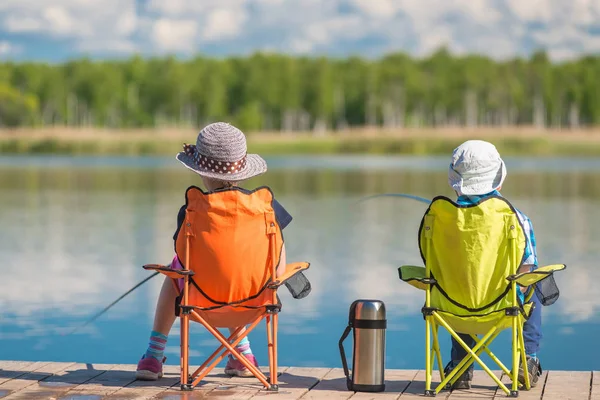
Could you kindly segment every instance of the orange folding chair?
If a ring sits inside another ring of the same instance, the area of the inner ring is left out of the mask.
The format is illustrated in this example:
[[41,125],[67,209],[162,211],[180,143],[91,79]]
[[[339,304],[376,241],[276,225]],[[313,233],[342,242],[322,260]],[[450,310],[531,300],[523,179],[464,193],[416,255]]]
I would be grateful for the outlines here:
[[[183,288],[180,293],[176,310],[181,323],[181,390],[192,390],[229,354],[238,359],[269,391],[277,391],[277,336],[278,316],[281,306],[277,294],[278,288],[285,284],[295,298],[304,298],[310,291],[310,284],[301,272],[309,267],[307,262],[288,264],[283,275],[276,278],[276,270],[279,263],[283,242],[281,230],[277,222],[272,204],[273,196],[269,188],[263,187],[250,192],[240,188],[232,188],[206,193],[193,185],[186,192],[186,215],[176,240],[176,253],[183,267],[179,270],[155,264],[145,265],[144,269],[157,271],[173,279],[178,289],[177,280],[183,280]],[[264,318],[266,322],[269,360],[269,379],[236,350],[237,344],[255,328]],[[202,324],[219,342],[221,346],[194,372],[189,374],[189,320]],[[229,337],[225,337],[217,328],[237,328]]]

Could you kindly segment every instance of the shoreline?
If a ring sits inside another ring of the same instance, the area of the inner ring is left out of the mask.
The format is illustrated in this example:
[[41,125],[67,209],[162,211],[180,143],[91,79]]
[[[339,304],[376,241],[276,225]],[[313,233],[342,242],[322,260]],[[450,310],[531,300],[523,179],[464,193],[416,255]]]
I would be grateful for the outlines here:
[[[403,129],[399,130],[366,129],[319,133],[309,132],[249,132],[247,136],[249,152],[267,155],[423,155],[446,155],[465,140],[478,139],[492,141],[502,155],[559,156],[600,156],[600,129],[560,130],[537,130],[533,128],[482,128]],[[58,128],[0,130],[0,154],[6,155],[10,154],[123,155],[171,155],[179,150],[184,142],[193,142],[197,133],[193,128],[119,130]]]

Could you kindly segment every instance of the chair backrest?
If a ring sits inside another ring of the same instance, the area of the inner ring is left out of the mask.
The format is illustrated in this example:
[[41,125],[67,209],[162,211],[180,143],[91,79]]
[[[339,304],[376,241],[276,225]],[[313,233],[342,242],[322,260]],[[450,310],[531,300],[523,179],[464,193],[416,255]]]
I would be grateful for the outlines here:
[[526,241],[523,228],[514,208],[507,200],[498,196],[488,197],[474,205],[462,206],[445,197],[435,197],[423,218],[419,232],[419,245],[424,263],[437,283],[431,290],[431,306],[459,315],[476,315],[489,313],[512,305],[511,286],[506,277],[516,272],[522,262]]
[[265,187],[252,191],[239,188],[233,188],[206,193],[193,185],[186,191],[186,215],[176,241],[176,252],[184,267],[193,271],[193,283],[190,287],[188,303],[194,306],[206,308],[216,308],[228,305],[240,305],[248,307],[261,306],[272,302],[273,295],[266,287],[273,277],[274,268],[279,262],[283,240],[272,205],[273,199],[272,191]]

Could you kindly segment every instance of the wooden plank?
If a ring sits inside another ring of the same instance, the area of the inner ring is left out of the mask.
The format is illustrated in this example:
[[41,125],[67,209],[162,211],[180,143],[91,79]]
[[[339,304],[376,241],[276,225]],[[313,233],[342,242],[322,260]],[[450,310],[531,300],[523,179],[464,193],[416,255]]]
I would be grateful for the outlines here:
[[43,364],[40,368],[36,368],[35,370],[0,384],[0,398],[3,398],[18,391],[26,388],[41,380],[45,379],[52,375],[60,372],[74,363],[66,363],[54,362],[52,363],[41,363]]
[[[401,399],[414,398],[422,398],[424,394],[425,386],[425,370],[420,370],[416,375],[413,380],[399,398]],[[431,387],[433,391],[441,381],[439,375],[439,371],[434,371],[432,377],[432,383]],[[436,398],[440,398],[444,399],[448,397],[451,391],[446,390],[442,390],[437,394]]]
[[19,399],[27,400],[32,399],[38,399],[57,398],[62,396],[69,390],[105,372],[113,366],[111,365],[97,365],[77,363],[68,367],[54,375],[33,384],[24,389],[10,395],[4,398],[8,400]]
[[[222,373],[215,371],[211,371],[201,384],[192,391],[188,391],[184,392],[180,390],[179,382],[180,374],[179,366],[174,366],[165,366],[163,370],[164,374],[163,378],[157,381],[135,381],[129,384],[125,387],[105,397],[107,399],[123,400],[134,399],[150,399],[154,400],[161,399],[188,399],[205,398],[207,394],[216,388],[227,383],[231,378]],[[127,371],[131,371],[132,376],[136,368],[136,365],[124,365],[120,368]],[[191,371],[195,370],[191,367]]]
[[[528,390],[519,389],[519,400],[540,400],[544,389],[545,383],[547,379],[547,371],[544,371],[538,380],[537,386]],[[507,375],[503,374],[501,380],[506,386],[510,391],[512,387],[511,379]],[[495,395],[494,399],[506,399],[507,397],[506,393],[498,387]]]
[[[331,371],[331,368],[302,368],[290,367],[279,377],[279,391],[276,396],[276,400],[293,400],[298,399],[304,395],[322,379],[327,373]],[[272,395],[273,394],[261,390],[252,397],[254,399]]]
[[593,371],[592,374],[592,385],[590,397],[590,400],[600,400],[600,371]]
[[[162,392],[157,395],[150,397],[133,397],[123,398],[119,397],[114,400],[128,400],[132,399],[139,400],[137,399],[158,400],[205,400],[208,398],[213,398],[213,395],[209,394],[206,392],[200,391],[197,387],[192,391],[183,391],[172,389]],[[113,399],[113,396],[108,398]]]
[[385,400],[393,400],[398,399],[403,392],[407,389],[414,379],[419,371],[415,370],[385,370],[385,391],[378,393],[357,392],[350,398],[353,400]]
[[337,368],[331,370],[309,391],[300,398],[305,399],[348,399],[355,393],[348,390],[346,384],[346,378],[342,368]]
[[[148,381],[134,380],[120,389],[106,396],[105,399],[117,399],[121,400],[130,399],[152,399],[179,383],[180,371],[178,365],[165,365],[163,368],[163,377],[156,381]],[[135,372],[138,365],[120,365],[118,369],[125,374],[130,373],[135,380]]]
[[[249,399],[260,393],[266,393],[275,394],[272,392],[266,392],[264,389],[264,385],[257,379],[253,377],[248,378],[232,377],[224,383],[215,388],[210,394],[216,396],[220,399],[227,399],[244,400]],[[278,369],[278,374],[282,374],[287,371],[287,367],[282,367]],[[259,368],[268,375],[269,366]]]
[[33,363],[33,361],[24,361],[6,360],[2,360],[4,361],[0,361],[0,371],[5,370],[15,370],[15,368],[21,367],[24,365]]
[[[492,378],[483,370],[475,370],[471,387],[470,389],[453,390],[448,398],[452,400],[484,399],[494,399],[498,386]],[[502,378],[502,373],[499,371],[492,371],[497,378]]]
[[542,399],[558,399],[565,400],[586,399],[590,398],[591,382],[592,377],[591,372],[549,371],[544,390]]
[[[172,400],[183,399],[187,400],[200,399],[205,399],[208,397],[212,397],[210,393],[214,390],[227,382],[231,378],[221,373],[211,372],[203,381],[200,385],[194,388],[193,391],[181,391],[178,383],[167,390],[150,397],[153,400],[158,400],[165,399]],[[138,391],[135,395],[139,395]],[[138,397],[134,398],[138,400]]]
[[[2,360],[4,361],[0,361],[0,370],[15,370],[15,368],[26,368],[28,364],[29,365],[35,364],[37,362],[32,361],[28,361],[8,360]],[[43,363],[47,363],[49,362],[45,362]]]
[[6,361],[0,367],[0,384],[24,374],[31,371],[31,367],[32,369],[36,363],[32,362]]
[[87,396],[91,398],[95,395],[103,397],[115,392],[132,383],[136,380],[134,372],[124,369],[125,365],[115,365],[108,371],[68,391],[68,396]]

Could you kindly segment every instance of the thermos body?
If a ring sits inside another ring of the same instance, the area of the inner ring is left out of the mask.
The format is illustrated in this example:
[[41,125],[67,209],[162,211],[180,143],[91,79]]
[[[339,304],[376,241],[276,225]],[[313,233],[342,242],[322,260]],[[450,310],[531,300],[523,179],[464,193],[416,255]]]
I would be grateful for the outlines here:
[[[378,300],[357,300],[351,304],[348,326],[339,341],[340,352],[349,390],[365,392],[379,392],[385,390],[385,345],[386,317],[385,306],[383,302]],[[348,370],[343,342],[352,329],[354,341],[352,356],[353,358],[351,376]]]

